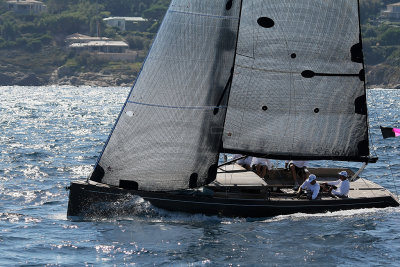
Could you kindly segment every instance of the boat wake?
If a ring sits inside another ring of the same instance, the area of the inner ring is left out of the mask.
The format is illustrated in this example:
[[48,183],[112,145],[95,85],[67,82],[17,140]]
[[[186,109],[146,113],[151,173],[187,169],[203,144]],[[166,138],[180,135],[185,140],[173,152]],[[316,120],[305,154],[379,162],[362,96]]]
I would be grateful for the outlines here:
[[92,203],[87,203],[87,208],[82,216],[74,216],[70,217],[71,220],[76,221],[85,220],[83,221],[100,220],[107,220],[111,218],[120,219],[130,217],[152,217],[158,215],[157,211],[149,202],[138,196],[132,195],[129,194],[120,198],[116,201],[112,202],[108,201]]
[[152,223],[168,222],[169,223],[186,223],[193,224],[206,222],[209,223],[217,223],[230,224],[247,221],[243,218],[230,218],[220,217],[216,215],[194,214],[181,212],[171,211],[155,207],[151,203],[136,195],[128,195],[113,202],[106,201],[102,202],[92,203],[82,216],[71,216],[67,218],[72,221],[111,221],[144,221]]
[[309,219],[330,218],[342,218],[344,219],[348,217],[354,218],[355,217],[375,216],[380,213],[383,217],[386,214],[391,214],[396,213],[400,214],[400,207],[390,207],[386,208],[378,208],[358,209],[338,211],[332,212],[318,213],[312,214],[302,213],[298,213],[286,215],[281,215],[270,218],[262,221],[268,223],[272,222],[287,221],[301,221]]

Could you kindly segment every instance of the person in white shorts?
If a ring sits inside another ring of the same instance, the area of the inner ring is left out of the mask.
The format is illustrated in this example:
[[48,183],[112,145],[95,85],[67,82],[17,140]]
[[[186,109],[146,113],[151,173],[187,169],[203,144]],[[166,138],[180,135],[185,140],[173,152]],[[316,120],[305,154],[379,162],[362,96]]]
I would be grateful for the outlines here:
[[255,168],[256,174],[260,176],[258,177],[264,178],[267,174],[268,171],[271,170],[273,165],[272,164],[271,160],[263,158],[261,158],[253,157],[251,165],[256,167]]

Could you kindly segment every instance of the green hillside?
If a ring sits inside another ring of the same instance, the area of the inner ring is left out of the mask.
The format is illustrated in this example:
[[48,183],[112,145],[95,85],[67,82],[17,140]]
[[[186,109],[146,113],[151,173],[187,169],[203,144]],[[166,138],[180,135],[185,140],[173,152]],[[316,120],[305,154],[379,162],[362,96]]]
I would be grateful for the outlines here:
[[[6,9],[5,0],[0,0],[0,85],[13,84],[11,73],[26,74],[34,74],[39,78],[35,80],[35,84],[46,84],[50,82],[52,73],[61,67],[67,68],[70,76],[91,72],[102,72],[116,75],[127,73],[132,81],[138,71],[158,28],[160,22],[171,0],[42,0],[48,6],[48,12],[40,14],[18,15]],[[399,1],[389,0],[361,0],[361,17],[366,64],[371,71],[378,65],[382,77],[386,77],[388,72],[396,75],[400,61],[400,22],[391,22],[381,17],[381,10],[385,9],[386,5]],[[140,51],[135,62],[112,62],[101,59],[90,53],[76,53],[65,49],[65,39],[69,34],[79,33],[91,36],[97,35],[127,42],[130,49]],[[133,16],[144,17],[151,22],[145,28],[123,31],[109,26],[104,23],[103,18],[112,16]],[[378,75],[371,74],[371,84],[380,84]]]
[[[162,18],[169,4],[169,0],[43,0],[48,8],[48,12],[36,15],[32,14],[26,15],[16,14],[12,11],[8,11],[4,0],[0,0],[0,84],[6,85],[10,77],[5,77],[4,73],[33,73],[40,78],[35,80],[35,84],[47,84],[53,71],[58,68],[64,66],[74,73],[94,72],[103,71],[116,74],[126,72],[130,74],[132,81],[137,73],[158,28],[159,22]],[[132,50],[140,50],[137,62],[112,62],[100,59],[89,53],[74,53],[65,49],[65,37],[77,33],[93,36],[99,35],[117,40],[123,40],[127,42]],[[152,22],[146,28],[135,31],[121,31],[117,28],[110,27],[104,23],[103,19],[110,16],[135,16],[147,18]]]

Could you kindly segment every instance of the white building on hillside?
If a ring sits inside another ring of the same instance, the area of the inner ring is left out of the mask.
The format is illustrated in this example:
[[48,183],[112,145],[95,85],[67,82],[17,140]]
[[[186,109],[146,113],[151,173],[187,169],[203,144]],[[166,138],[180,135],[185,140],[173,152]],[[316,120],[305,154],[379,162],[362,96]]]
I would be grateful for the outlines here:
[[136,51],[129,50],[129,46],[126,42],[122,41],[117,41],[104,37],[94,37],[76,33],[66,37],[65,41],[68,49],[72,51],[80,52],[87,51],[94,54],[98,57],[106,60],[113,61],[119,61],[136,62],[138,52]]
[[109,41],[110,39],[106,37],[94,37],[81,34],[77,33],[67,36],[65,40],[68,45],[70,44],[77,43],[87,43],[93,41]]
[[5,3],[7,4],[8,10],[11,10],[19,14],[36,14],[47,11],[47,7],[43,2],[34,0],[9,0]]
[[109,18],[104,18],[103,21],[108,25],[112,27],[116,27],[120,29],[121,31],[132,30],[139,30],[143,27],[145,27],[150,24],[148,20],[141,17],[107,17]]
[[71,49],[83,50],[87,50],[93,52],[114,53],[125,53],[129,46],[128,44],[122,41],[90,41],[86,43],[73,43],[68,46]]
[[387,5],[387,10],[383,11],[383,15],[390,20],[400,20],[400,2],[398,3],[396,3]]

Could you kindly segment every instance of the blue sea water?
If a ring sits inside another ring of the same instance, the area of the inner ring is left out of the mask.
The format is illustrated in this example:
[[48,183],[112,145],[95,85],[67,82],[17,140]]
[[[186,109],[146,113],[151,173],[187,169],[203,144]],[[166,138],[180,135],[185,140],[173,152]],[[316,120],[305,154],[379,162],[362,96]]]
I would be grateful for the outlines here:
[[[134,215],[115,218],[72,221],[66,218],[68,192],[64,189],[72,180],[83,179],[89,174],[128,93],[129,88],[53,87],[0,87],[1,96],[0,111],[0,266],[400,266],[400,208],[355,210],[311,215],[299,214],[258,219],[224,218],[220,217],[169,212],[158,209],[139,198],[133,199],[138,208]],[[368,166],[363,175],[396,193],[400,188],[400,138],[383,140],[380,136],[379,125],[400,127],[400,90],[370,90],[368,94],[372,143],[372,152],[381,158],[379,162]],[[315,166],[323,165],[327,162],[313,162]],[[361,166],[353,163],[351,167]]]

